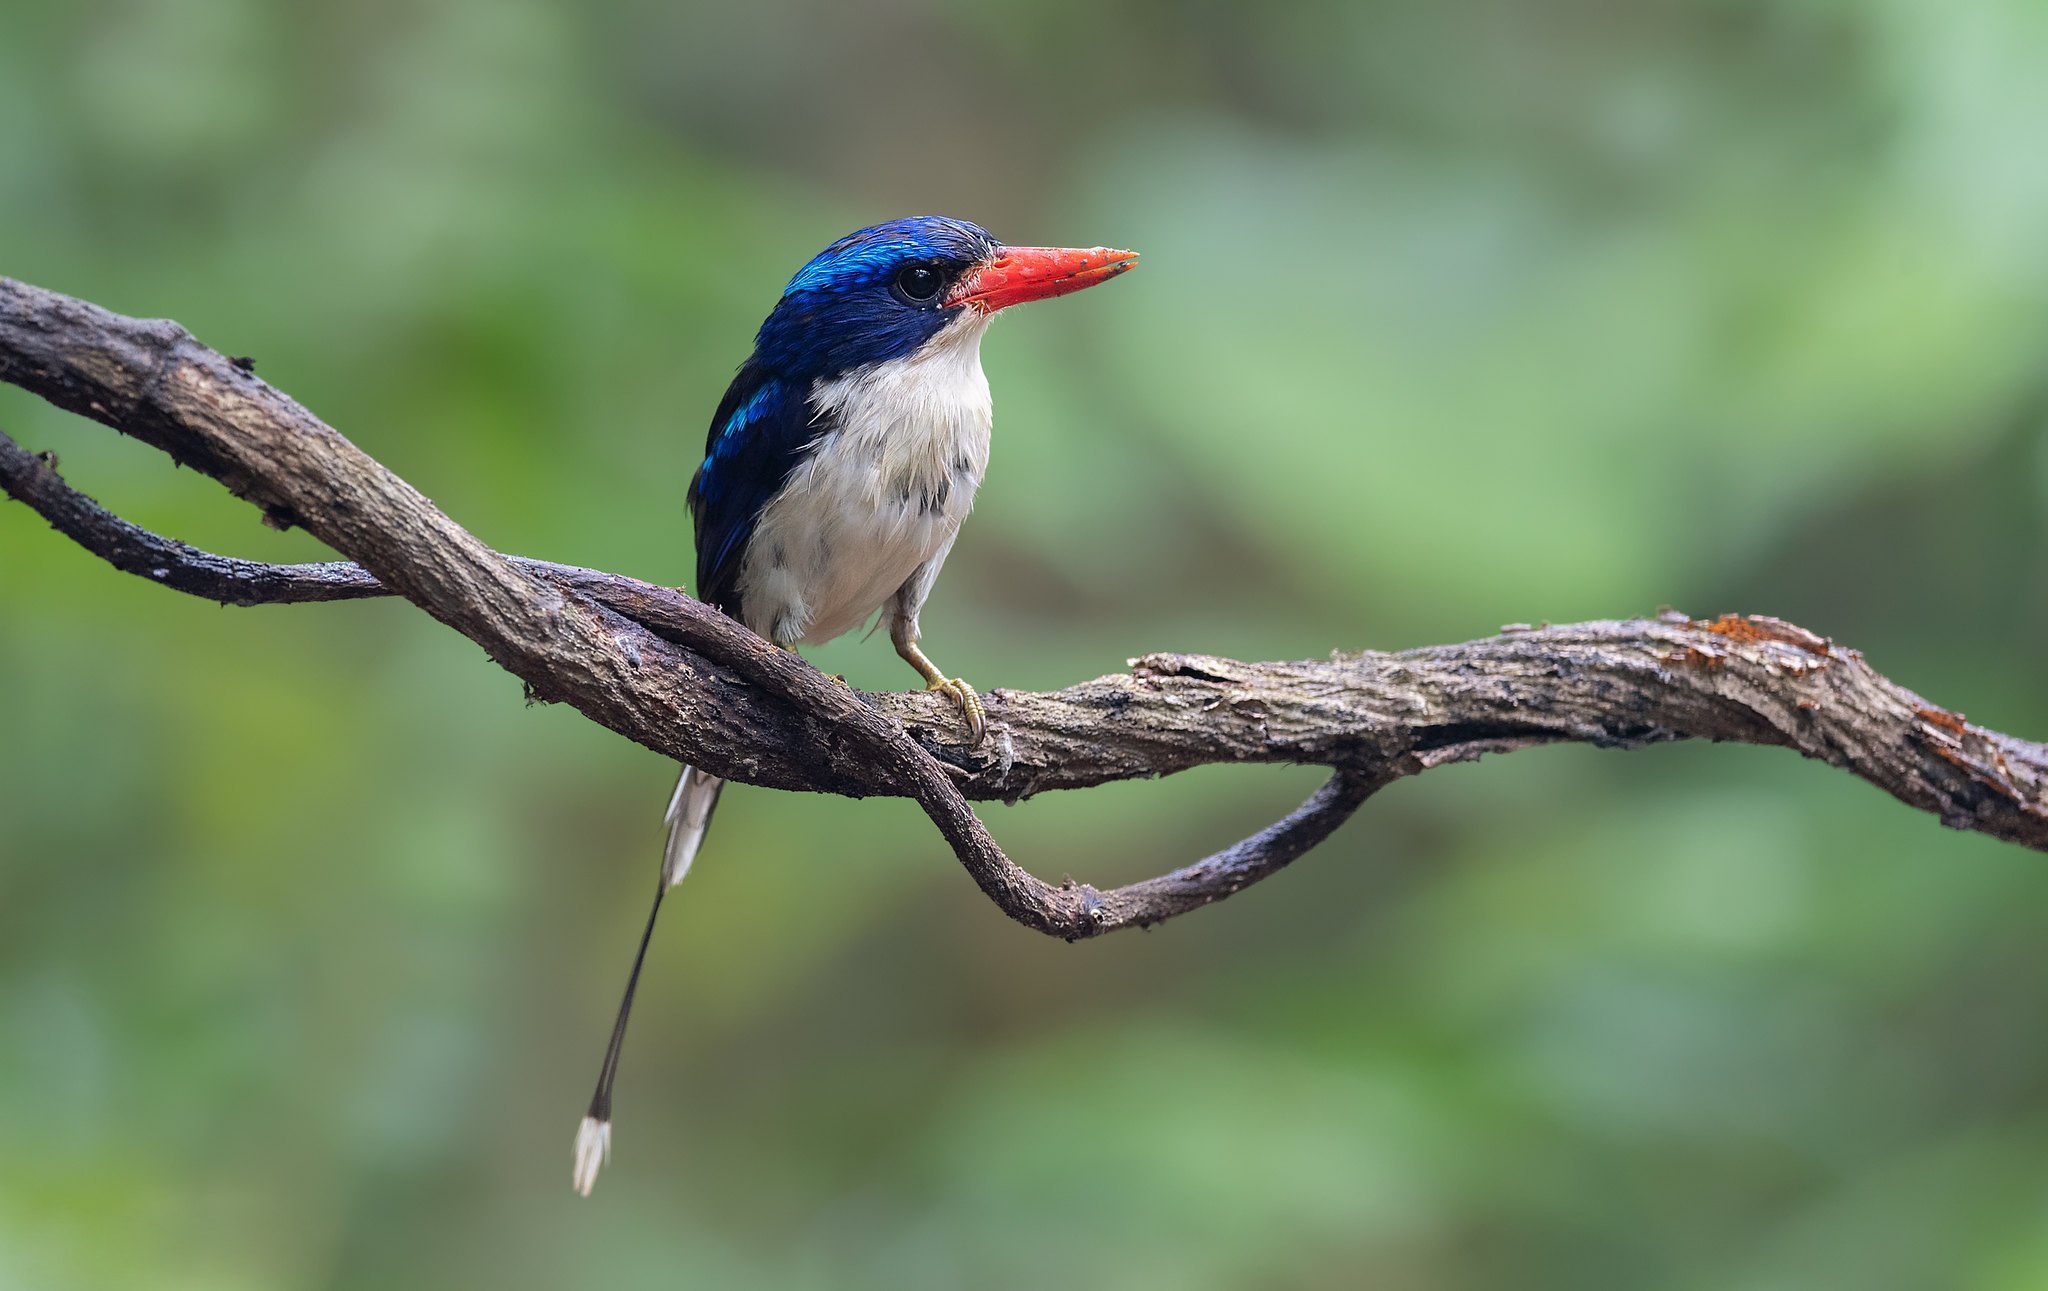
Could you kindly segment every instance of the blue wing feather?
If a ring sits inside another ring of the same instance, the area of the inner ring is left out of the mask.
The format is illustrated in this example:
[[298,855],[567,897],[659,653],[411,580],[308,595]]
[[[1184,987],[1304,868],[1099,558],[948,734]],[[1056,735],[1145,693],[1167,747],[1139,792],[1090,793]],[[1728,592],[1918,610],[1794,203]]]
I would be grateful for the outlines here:
[[713,419],[707,439],[705,457],[692,482],[688,500],[694,517],[698,559],[698,597],[744,620],[737,582],[746,547],[761,513],[814,444],[821,428],[812,426],[807,391],[749,361],[736,376]]

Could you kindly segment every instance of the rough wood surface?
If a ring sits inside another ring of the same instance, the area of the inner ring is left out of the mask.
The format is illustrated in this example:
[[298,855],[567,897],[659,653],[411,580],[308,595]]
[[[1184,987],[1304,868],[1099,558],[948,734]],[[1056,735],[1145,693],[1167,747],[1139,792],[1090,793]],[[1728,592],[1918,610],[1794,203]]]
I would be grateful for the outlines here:
[[[271,524],[301,525],[351,560],[277,566],[205,553],[124,522],[63,482],[53,463],[0,435],[0,487],[116,567],[182,591],[240,605],[402,596],[477,643],[540,699],[564,703],[648,748],[738,781],[781,789],[915,798],[983,890],[1020,923],[1069,939],[1160,920],[1235,893],[1314,847],[1382,785],[1448,762],[1563,740],[1622,748],[1687,737],[1786,747],[1846,770],[1949,825],[2048,850],[2048,747],[1974,726],[1882,677],[1855,652],[1779,619],[1735,615],[1699,622],[1682,615],[1518,629],[1462,644],[1294,662],[1247,663],[1198,655],[1147,654],[1124,672],[1047,693],[990,691],[991,738],[972,749],[953,709],[936,695],[855,693],[681,592],[628,577],[498,554],[306,409],[167,321],[134,318],[0,277],[0,378],[157,447],[260,507]],[[1109,891],[1042,882],[1003,856],[967,799],[1011,799],[1227,762],[1305,763],[1331,767],[1333,778],[1295,813],[1232,847],[1170,874]]]

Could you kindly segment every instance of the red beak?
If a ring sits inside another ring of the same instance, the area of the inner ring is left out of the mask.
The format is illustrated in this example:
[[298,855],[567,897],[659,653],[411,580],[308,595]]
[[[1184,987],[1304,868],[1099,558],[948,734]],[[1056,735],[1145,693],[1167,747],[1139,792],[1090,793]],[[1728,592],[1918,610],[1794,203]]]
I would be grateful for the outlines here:
[[1137,253],[1100,247],[1088,248],[1005,247],[988,261],[963,276],[948,295],[946,305],[969,304],[990,313],[1016,304],[1068,294],[1110,279],[1136,266]]

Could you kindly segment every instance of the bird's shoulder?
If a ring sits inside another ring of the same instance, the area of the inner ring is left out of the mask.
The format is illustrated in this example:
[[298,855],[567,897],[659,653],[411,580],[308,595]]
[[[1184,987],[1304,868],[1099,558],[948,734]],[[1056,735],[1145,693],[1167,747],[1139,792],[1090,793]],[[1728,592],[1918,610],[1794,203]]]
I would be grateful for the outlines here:
[[751,360],[737,373],[714,415],[707,436],[705,455],[693,478],[688,498],[695,524],[698,561],[698,597],[737,615],[737,581],[745,547],[761,512],[814,445],[823,428],[815,424],[808,385]]

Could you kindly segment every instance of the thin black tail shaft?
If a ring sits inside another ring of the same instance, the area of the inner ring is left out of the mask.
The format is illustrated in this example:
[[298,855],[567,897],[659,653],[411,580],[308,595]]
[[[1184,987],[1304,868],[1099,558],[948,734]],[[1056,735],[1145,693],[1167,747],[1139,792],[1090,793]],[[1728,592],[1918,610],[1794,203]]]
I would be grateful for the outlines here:
[[587,1114],[596,1121],[608,1123],[611,1118],[613,1088],[632,1006],[651,938],[661,906],[670,886],[664,878],[658,878],[657,887],[606,1049],[596,1087]]
[[662,904],[668,890],[686,875],[706,834],[724,782],[684,767],[667,814],[669,833],[654,895],[613,1026],[593,1095],[576,1139],[574,1185],[578,1192],[587,1196],[609,1155],[613,1094],[632,1006]]

